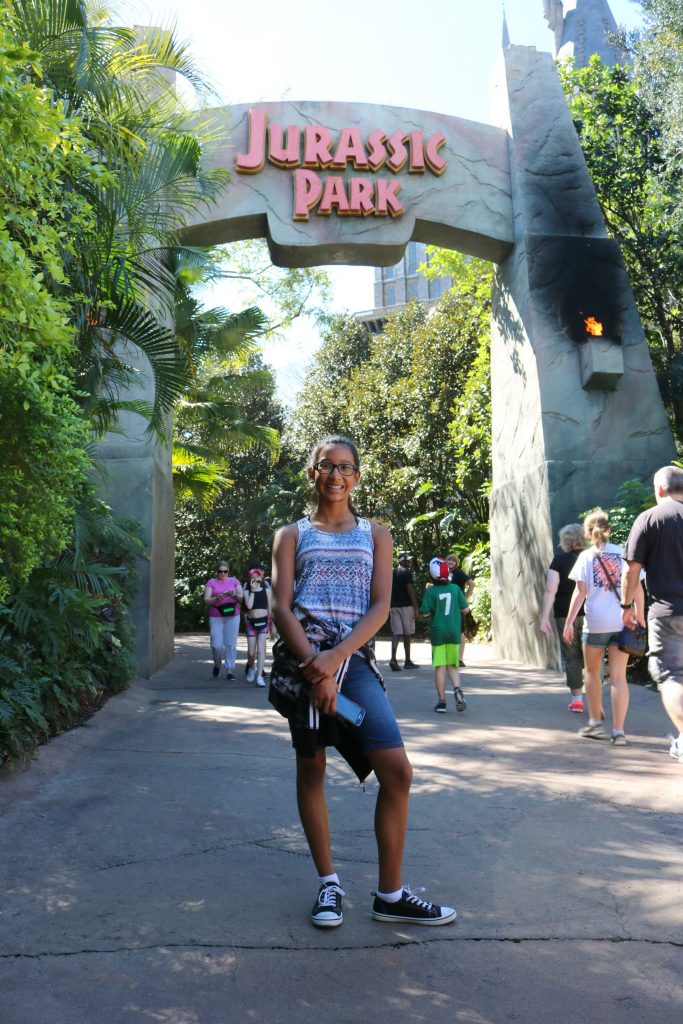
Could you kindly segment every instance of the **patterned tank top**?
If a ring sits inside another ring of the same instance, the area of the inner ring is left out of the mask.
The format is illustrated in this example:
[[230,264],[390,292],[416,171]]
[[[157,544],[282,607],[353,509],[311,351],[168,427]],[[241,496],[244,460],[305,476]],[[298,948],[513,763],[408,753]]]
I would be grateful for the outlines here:
[[367,611],[370,605],[370,591],[374,560],[374,546],[371,523],[365,519],[359,518],[354,529],[341,533],[329,533],[316,528],[307,517],[297,522],[298,534],[296,554],[293,606],[307,611],[324,621],[337,626],[343,623],[352,628]]

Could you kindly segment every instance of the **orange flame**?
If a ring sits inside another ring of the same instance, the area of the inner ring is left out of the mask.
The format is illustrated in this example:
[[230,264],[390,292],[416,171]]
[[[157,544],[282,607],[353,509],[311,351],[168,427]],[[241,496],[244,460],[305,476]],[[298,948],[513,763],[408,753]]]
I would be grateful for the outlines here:
[[594,336],[603,336],[603,324],[595,319],[592,315],[584,319],[587,334]]

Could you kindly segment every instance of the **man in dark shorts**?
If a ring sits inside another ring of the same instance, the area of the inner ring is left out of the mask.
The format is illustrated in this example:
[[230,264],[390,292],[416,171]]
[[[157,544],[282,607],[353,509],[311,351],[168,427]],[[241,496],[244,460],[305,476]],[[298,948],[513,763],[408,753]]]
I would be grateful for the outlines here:
[[664,707],[679,735],[671,738],[670,755],[683,764],[683,469],[667,465],[654,474],[654,488],[657,505],[638,516],[630,532],[623,556],[628,566],[622,582],[622,617],[625,625],[632,626],[635,621],[633,602],[642,567],[646,572],[646,583],[650,598],[648,621],[649,658],[648,667],[653,680],[657,683]]
[[418,609],[409,552],[401,552],[398,556],[398,565],[393,569],[392,588],[390,607],[390,620],[392,632],[392,647],[390,667],[394,672],[402,670],[397,661],[398,642],[403,641],[405,653],[405,668],[420,668],[410,658],[411,638],[415,632],[415,621]]

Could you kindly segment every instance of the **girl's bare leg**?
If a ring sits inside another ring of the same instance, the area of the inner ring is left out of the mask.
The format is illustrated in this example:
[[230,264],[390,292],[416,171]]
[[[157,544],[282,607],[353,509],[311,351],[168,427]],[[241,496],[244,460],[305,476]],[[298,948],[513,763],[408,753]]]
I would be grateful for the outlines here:
[[584,676],[584,682],[590,720],[601,722],[602,698],[602,690],[601,667],[604,649],[584,644],[583,648],[585,669]]
[[403,883],[402,874],[403,855],[407,825],[409,792],[412,779],[412,767],[403,748],[395,748],[370,751],[367,755],[378,779],[379,789],[375,812],[375,829],[378,851],[379,871],[378,888],[380,892],[391,893],[401,888]]
[[247,636],[247,646],[248,650],[247,655],[247,669],[253,668],[256,658],[256,646],[257,636]]
[[628,660],[628,654],[619,650],[616,645],[609,645],[608,650],[608,655],[612,712],[612,728],[618,731],[623,731],[629,703],[629,693],[626,672]]
[[325,750],[316,752],[314,758],[304,758],[297,756],[297,775],[296,782],[297,802],[300,818],[317,871],[320,876],[332,874],[334,870],[332,861],[329,822],[324,787],[326,761]]
[[266,643],[267,637],[266,633],[259,633],[257,637],[255,638],[257,642],[257,677],[262,677],[265,663],[266,647]]

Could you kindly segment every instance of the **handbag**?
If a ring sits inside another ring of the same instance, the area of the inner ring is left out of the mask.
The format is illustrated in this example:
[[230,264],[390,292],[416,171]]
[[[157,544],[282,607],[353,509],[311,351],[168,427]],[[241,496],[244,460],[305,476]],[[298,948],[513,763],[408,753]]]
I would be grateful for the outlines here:
[[[647,632],[646,628],[637,623],[632,627],[623,626],[619,634],[619,640],[618,644],[619,650],[630,655],[637,657],[645,655],[647,647]],[[597,556],[609,585],[621,605],[621,595],[617,589],[599,553]]]

